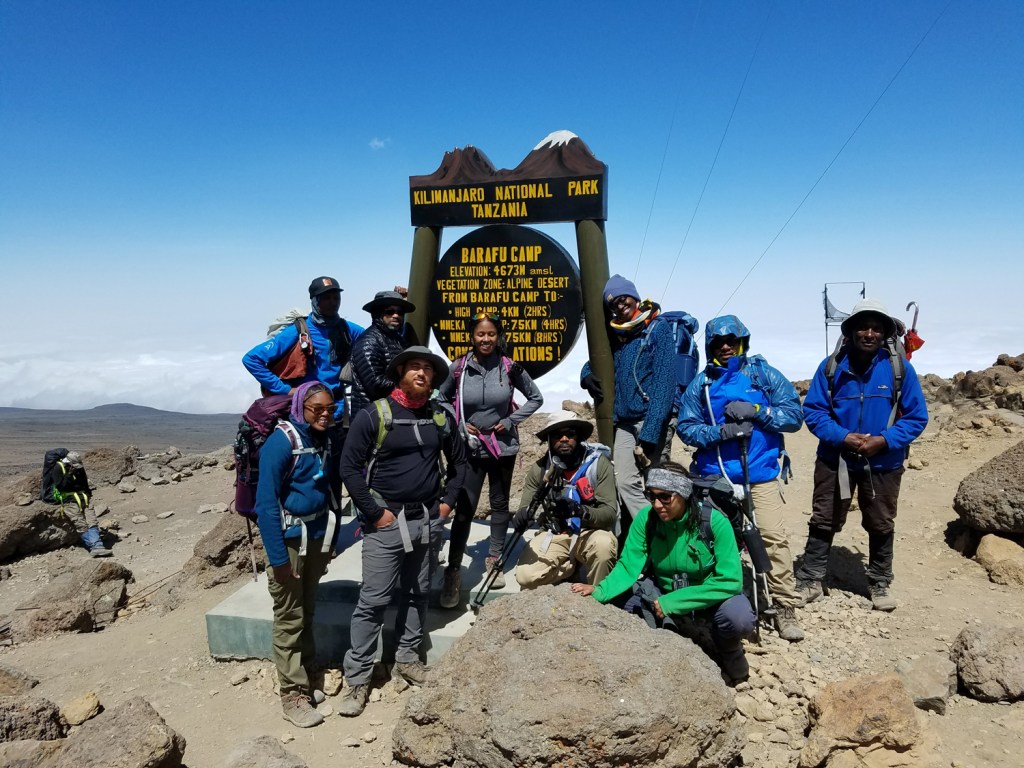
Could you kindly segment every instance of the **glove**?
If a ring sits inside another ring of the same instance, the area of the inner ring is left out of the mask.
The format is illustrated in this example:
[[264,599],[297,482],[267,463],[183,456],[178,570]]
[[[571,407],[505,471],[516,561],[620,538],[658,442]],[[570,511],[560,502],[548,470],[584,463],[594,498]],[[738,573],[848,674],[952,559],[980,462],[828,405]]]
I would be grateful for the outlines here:
[[532,521],[532,517],[529,508],[525,507],[518,510],[513,517],[513,527],[516,532],[519,533],[525,532],[529,527]]
[[755,421],[761,408],[757,405],[752,403],[741,401],[734,401],[727,404],[724,412],[726,421],[737,423]]
[[572,517],[567,519],[566,524],[568,532],[572,535],[578,535],[581,531],[582,528],[581,517]]
[[740,423],[727,423],[720,426],[720,440],[725,441],[741,438],[749,438],[753,432],[753,425],[747,421]]
[[603,399],[603,392],[601,382],[601,380],[592,374],[589,374],[581,380],[581,386],[590,394],[593,399]]

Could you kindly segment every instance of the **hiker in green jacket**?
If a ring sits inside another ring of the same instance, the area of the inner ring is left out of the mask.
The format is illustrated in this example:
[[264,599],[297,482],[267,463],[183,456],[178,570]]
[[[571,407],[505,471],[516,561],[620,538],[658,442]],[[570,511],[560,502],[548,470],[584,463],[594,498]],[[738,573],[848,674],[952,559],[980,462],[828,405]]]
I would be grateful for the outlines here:
[[645,494],[651,503],[639,511],[630,530],[618,563],[608,576],[595,587],[588,584],[571,584],[571,590],[582,595],[591,595],[601,603],[613,603],[632,612],[650,611],[656,618],[656,627],[673,628],[692,612],[702,612],[710,619],[712,638],[723,673],[732,684],[745,680],[750,673],[741,642],[755,629],[755,616],[748,600],[742,593],[741,561],[734,531],[727,517],[716,509],[710,515],[710,535],[700,530],[700,513],[691,480],[683,467],[673,462],[666,462],[649,472]]

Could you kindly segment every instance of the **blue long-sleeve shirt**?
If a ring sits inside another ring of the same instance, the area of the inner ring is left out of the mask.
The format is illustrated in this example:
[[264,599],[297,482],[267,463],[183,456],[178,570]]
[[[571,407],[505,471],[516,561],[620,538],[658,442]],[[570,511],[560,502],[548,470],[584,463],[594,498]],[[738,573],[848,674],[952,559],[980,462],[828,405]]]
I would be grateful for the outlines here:
[[259,476],[256,495],[256,508],[257,522],[269,564],[273,567],[286,564],[289,560],[285,544],[286,539],[301,537],[301,526],[295,525],[283,530],[282,507],[295,517],[318,514],[317,518],[306,523],[308,540],[321,539],[326,532],[332,473],[336,471],[337,459],[326,455],[329,445],[325,435],[314,438],[308,425],[293,425],[300,436],[304,447],[319,447],[320,453],[299,455],[292,471],[293,456],[291,443],[282,429],[275,429],[261,448],[259,462]]
[[[892,427],[888,427],[892,404],[894,377],[888,351],[882,347],[861,377],[851,370],[847,355],[841,355],[834,376],[834,391],[830,402],[828,381],[825,371],[828,360],[822,361],[813,378],[803,406],[805,420],[809,429],[819,440],[817,455],[831,466],[837,464],[844,438],[851,432],[883,436],[888,447],[868,459],[871,470],[890,470],[902,466],[909,444],[924,431],[928,421],[927,407],[918,377],[910,363],[906,362],[896,421]],[[849,463],[853,471],[863,460]]]

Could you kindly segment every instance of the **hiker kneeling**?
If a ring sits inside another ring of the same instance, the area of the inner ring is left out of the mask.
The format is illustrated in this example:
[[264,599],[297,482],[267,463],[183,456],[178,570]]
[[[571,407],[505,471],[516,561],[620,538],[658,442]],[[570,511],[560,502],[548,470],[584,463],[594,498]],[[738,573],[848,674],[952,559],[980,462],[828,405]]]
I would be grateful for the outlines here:
[[601,603],[612,602],[632,612],[650,612],[649,623],[671,629],[693,612],[705,612],[711,620],[711,634],[721,669],[730,683],[737,683],[747,678],[749,669],[741,641],[755,630],[755,615],[742,589],[741,561],[733,527],[725,515],[716,509],[711,511],[708,531],[703,529],[700,506],[711,502],[695,498],[691,480],[682,467],[674,462],[667,462],[649,472],[646,493],[651,503],[640,511],[631,527],[619,561],[610,574],[598,585],[572,584],[572,591],[584,595],[591,595]]
[[324,695],[311,687],[310,671],[315,655],[313,624],[317,586],[332,557],[337,530],[331,500],[338,459],[332,456],[328,431],[333,425],[334,400],[329,389],[319,382],[307,382],[296,388],[288,418],[279,423],[261,449],[256,504],[257,521],[271,572],[268,576],[268,587],[274,603],[274,617],[272,633],[273,655],[279,678],[283,717],[299,727],[312,727],[324,721],[313,705]]
[[524,486],[520,509],[515,518],[515,531],[524,532],[531,522],[533,510],[543,505],[537,520],[542,530],[523,551],[515,571],[515,579],[524,590],[572,579],[580,565],[585,566],[588,584],[597,585],[613,569],[617,555],[617,541],[612,531],[618,510],[614,474],[605,445],[585,443],[593,431],[593,425],[586,421],[556,414],[536,436],[548,442],[548,453],[530,467]]
[[[91,494],[81,455],[76,452],[65,452],[65,455],[54,464],[48,475],[48,486],[44,492],[43,499],[60,505],[61,514],[66,515],[74,525],[91,557],[107,557],[113,554],[102,542],[94,511],[91,505]],[[48,452],[48,456],[54,452]]]

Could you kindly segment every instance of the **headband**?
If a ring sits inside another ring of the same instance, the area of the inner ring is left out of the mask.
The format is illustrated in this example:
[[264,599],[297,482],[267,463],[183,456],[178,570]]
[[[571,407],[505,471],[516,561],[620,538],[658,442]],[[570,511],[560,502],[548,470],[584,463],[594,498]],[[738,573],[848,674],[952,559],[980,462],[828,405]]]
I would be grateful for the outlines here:
[[687,500],[692,494],[693,485],[691,479],[685,475],[659,468],[649,470],[646,484],[647,488],[657,488],[677,494]]

